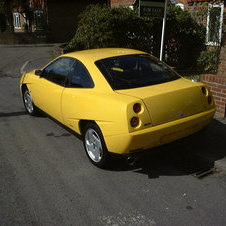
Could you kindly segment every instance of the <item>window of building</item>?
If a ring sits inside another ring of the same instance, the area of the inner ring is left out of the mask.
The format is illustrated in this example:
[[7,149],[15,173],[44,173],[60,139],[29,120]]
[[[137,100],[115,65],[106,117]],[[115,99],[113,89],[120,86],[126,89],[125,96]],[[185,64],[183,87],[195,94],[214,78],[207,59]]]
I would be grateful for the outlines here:
[[37,11],[34,11],[34,26],[36,30],[43,30],[44,28],[44,22],[43,11],[39,10],[35,10]]
[[220,45],[221,39],[222,29],[223,17],[224,5],[222,4],[209,4],[208,8],[207,23],[206,45],[211,45],[216,46]]
[[22,29],[21,28],[20,13],[13,13],[14,28],[18,29]]
[[183,11],[184,9],[184,4],[181,3],[177,3],[176,6],[180,7]]

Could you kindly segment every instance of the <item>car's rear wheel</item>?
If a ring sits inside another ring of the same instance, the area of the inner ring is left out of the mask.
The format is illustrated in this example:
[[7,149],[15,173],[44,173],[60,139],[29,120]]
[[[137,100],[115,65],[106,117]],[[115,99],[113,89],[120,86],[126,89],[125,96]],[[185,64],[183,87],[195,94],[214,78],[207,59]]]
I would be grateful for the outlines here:
[[25,108],[28,113],[28,114],[32,115],[36,115],[38,114],[38,110],[36,106],[35,106],[30,93],[28,89],[27,88],[26,86],[23,90],[23,101]]
[[106,168],[109,157],[108,153],[104,140],[102,133],[99,127],[94,123],[89,123],[84,127],[83,132],[83,141],[86,152],[87,155],[92,164],[101,168]]

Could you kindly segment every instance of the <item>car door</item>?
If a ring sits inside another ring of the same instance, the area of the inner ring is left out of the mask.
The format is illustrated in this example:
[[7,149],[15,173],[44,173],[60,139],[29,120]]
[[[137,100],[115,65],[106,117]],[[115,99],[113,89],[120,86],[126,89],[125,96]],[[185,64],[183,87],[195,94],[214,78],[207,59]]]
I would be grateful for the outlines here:
[[74,66],[72,72],[71,70],[69,85],[65,88],[63,93],[62,96],[62,111],[65,125],[69,127],[75,131],[79,133],[78,123],[80,119],[90,119],[92,118],[91,113],[92,112],[88,111],[87,106],[92,99],[89,98],[92,96],[93,92],[94,83],[88,71],[84,65],[79,61],[77,60],[76,64]]
[[34,96],[34,101],[37,106],[42,110],[54,118],[63,123],[61,107],[62,102],[61,97],[62,99],[62,93],[68,81],[68,76],[71,71],[72,67],[75,62],[75,58],[65,57],[61,57],[56,60],[44,68],[40,77],[37,83],[33,85],[32,90],[32,96]]

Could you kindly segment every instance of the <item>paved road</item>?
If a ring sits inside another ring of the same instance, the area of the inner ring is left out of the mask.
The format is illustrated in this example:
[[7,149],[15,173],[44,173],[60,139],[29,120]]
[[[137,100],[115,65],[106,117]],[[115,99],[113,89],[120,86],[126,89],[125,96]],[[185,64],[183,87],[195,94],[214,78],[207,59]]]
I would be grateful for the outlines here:
[[0,46],[0,68],[1,78],[2,76],[15,77],[19,77],[21,73],[21,69],[25,71],[28,71],[35,68],[40,68],[44,66],[51,58],[52,47],[34,47],[31,46],[27,47],[12,47]]
[[216,161],[226,156],[225,122],[214,120],[205,131],[177,142],[152,150],[133,167],[126,166],[123,161],[117,160],[113,161],[109,170],[101,170],[91,165],[86,157],[81,140],[47,117],[31,117],[25,113],[19,92],[19,72],[22,65],[28,60],[39,63],[49,58],[49,47],[37,48],[0,48],[0,183],[0,225],[189,225],[225,225],[226,219],[226,176],[221,171],[199,179],[191,175],[202,169],[211,169]]

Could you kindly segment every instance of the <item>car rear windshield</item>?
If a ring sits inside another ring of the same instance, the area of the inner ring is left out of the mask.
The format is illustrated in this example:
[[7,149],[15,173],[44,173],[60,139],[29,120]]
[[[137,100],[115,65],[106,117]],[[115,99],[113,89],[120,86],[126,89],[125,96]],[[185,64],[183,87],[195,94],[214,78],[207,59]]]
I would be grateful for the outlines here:
[[117,90],[135,88],[153,85],[167,82],[175,80],[180,78],[180,76],[163,63],[148,55],[135,54],[137,55],[130,55],[120,56],[102,59],[95,62],[96,65],[101,72],[109,83],[113,90]]

